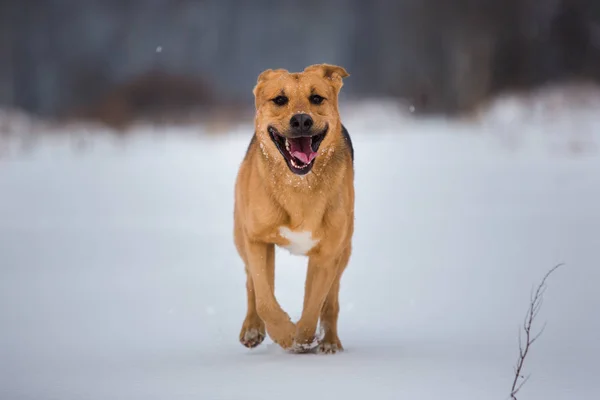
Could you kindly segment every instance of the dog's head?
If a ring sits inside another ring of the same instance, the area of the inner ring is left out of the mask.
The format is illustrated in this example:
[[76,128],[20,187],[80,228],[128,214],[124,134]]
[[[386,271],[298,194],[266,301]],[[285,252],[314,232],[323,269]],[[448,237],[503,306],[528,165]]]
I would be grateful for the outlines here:
[[282,69],[275,70],[269,69],[260,74],[253,92],[255,97],[257,138],[264,144],[263,149],[270,156],[284,161],[292,172],[297,175],[304,175],[311,171],[319,155],[319,148],[340,139],[341,129],[338,108],[338,94],[343,84],[341,80],[349,75],[343,67],[325,64],[311,65],[299,73],[291,73]]

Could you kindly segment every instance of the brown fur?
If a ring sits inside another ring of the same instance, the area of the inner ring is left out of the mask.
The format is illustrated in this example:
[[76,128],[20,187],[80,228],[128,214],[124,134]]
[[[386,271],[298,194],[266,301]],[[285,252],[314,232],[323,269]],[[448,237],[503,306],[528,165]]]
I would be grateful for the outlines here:
[[[318,348],[321,352],[332,353],[343,349],[337,331],[339,307],[338,298],[341,277],[350,257],[354,223],[354,185],[353,152],[349,138],[344,135],[338,108],[338,94],[342,86],[342,78],[349,76],[343,68],[325,64],[309,66],[302,73],[290,73],[284,70],[267,70],[260,74],[254,91],[256,108],[255,133],[238,173],[235,188],[234,233],[236,247],[245,265],[247,276],[247,314],[240,333],[240,340],[246,347],[254,347],[262,342],[266,331],[273,340],[285,349],[301,350],[314,341],[317,324],[320,319],[324,334]],[[308,263],[303,311],[300,319],[295,325],[278,303],[274,294],[274,245],[285,246],[290,242],[278,232],[280,227],[286,227],[296,232],[309,231],[318,243],[307,253]],[[292,115],[305,112],[313,117],[315,127],[329,126],[329,130],[319,149],[312,171],[302,177],[292,173],[267,132],[267,126],[271,125],[284,132]],[[277,107],[271,100],[283,92],[290,100],[286,107]],[[322,105],[314,105],[308,101],[312,90],[327,99]]]

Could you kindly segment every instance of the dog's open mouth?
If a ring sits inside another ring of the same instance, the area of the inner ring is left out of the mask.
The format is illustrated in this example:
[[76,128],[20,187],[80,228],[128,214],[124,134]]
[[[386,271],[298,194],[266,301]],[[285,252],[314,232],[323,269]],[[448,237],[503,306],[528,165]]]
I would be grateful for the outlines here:
[[328,126],[316,135],[291,138],[282,135],[274,128],[269,126],[268,131],[271,138],[280,152],[283,156],[292,172],[298,175],[305,175],[312,169],[319,147],[328,132]]

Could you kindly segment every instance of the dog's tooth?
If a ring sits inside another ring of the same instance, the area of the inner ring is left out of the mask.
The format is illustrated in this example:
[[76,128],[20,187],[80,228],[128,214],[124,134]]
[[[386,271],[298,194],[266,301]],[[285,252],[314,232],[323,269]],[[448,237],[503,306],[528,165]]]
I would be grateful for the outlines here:
[[289,139],[285,139],[285,146],[288,151],[290,151],[290,144],[288,140]]

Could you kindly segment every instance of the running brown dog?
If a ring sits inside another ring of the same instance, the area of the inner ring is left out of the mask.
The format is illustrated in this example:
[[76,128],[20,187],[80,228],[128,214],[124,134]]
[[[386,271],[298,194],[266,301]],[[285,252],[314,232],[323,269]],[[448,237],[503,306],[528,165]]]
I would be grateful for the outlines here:
[[[247,312],[239,337],[242,344],[250,348],[258,346],[265,339],[265,332],[284,349],[300,352],[315,349],[322,353],[334,353],[343,349],[337,330],[339,307],[338,297],[341,277],[349,261],[354,227],[354,152],[350,136],[341,121],[338,109],[338,94],[343,85],[342,80],[349,75],[343,67],[325,64],[309,66],[301,73],[291,73],[283,69],[263,71],[259,76],[254,91],[256,112],[255,131],[239,170],[235,186],[234,233],[236,248],[245,265],[247,280]],[[308,264],[303,309],[300,319],[295,325],[276,300],[274,292],[275,245],[285,248],[295,255],[308,256]],[[319,319],[324,334],[318,341],[315,336]]]

